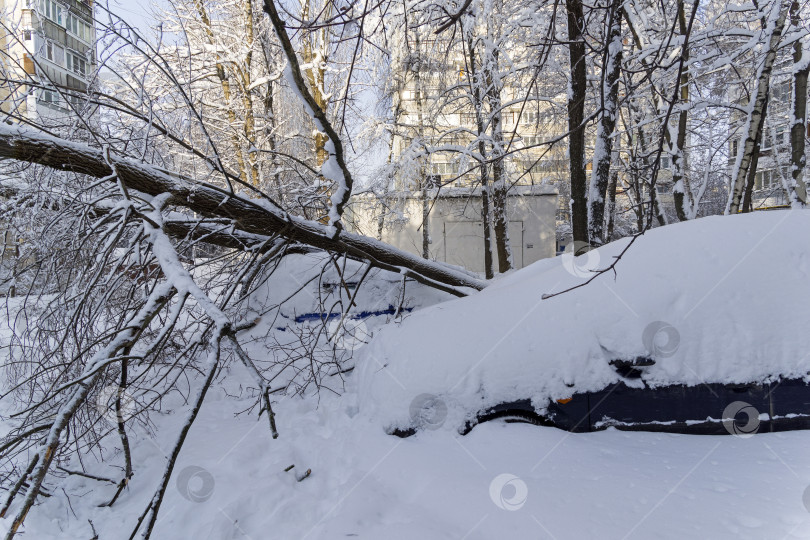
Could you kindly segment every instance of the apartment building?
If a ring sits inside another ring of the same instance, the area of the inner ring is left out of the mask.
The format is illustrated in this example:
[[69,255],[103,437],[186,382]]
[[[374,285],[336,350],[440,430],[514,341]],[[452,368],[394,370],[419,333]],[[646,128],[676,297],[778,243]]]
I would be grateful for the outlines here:
[[90,80],[96,69],[94,20],[92,0],[0,0],[1,25],[0,34],[2,80],[0,86],[0,110],[12,119],[27,118],[41,122],[61,121],[76,111],[84,102],[83,97],[90,88]]
[[[393,180],[392,191],[411,194],[399,200],[401,205],[380,236],[402,248],[424,256],[422,234],[427,226],[431,237],[430,257],[461,265],[476,271],[483,271],[483,244],[481,170],[475,156],[478,152],[479,120],[484,123],[484,131],[491,132],[491,119],[477,116],[473,103],[467,63],[455,47],[451,48],[446,37],[411,29],[396,40],[392,66],[393,82],[392,103],[395,128],[391,149],[392,160],[399,164],[398,174]],[[503,178],[510,189],[507,210],[514,263],[519,268],[544,257],[553,256],[556,250],[556,220],[568,221],[567,184],[567,141],[563,138],[550,147],[546,144],[550,138],[565,133],[546,100],[519,100],[521,90],[510,86],[513,76],[499,94],[505,105],[499,114],[504,143]],[[418,202],[424,196],[432,199],[427,223],[423,224],[422,204]],[[489,163],[488,178],[492,181],[492,167]],[[564,92],[558,98],[565,104]]]
[[[91,88],[90,80],[96,70],[94,21],[92,0],[0,0],[0,121],[19,123],[32,122],[52,128],[68,124],[72,116],[83,107],[87,93]],[[8,223],[0,223],[0,294],[14,295],[16,287],[14,276],[20,253],[18,232]],[[4,169],[0,170],[0,182],[13,181],[22,172],[16,169]]]

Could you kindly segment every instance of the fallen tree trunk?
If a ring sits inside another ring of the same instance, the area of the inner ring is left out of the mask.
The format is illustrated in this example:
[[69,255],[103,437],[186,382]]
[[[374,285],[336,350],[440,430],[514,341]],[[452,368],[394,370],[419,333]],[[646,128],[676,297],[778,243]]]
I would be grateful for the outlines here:
[[459,296],[467,294],[461,288],[483,289],[485,282],[462,270],[437,262],[424,259],[372,238],[342,231],[333,240],[327,227],[319,223],[288,214],[262,200],[246,198],[211,184],[196,181],[147,164],[110,154],[107,160],[102,152],[86,145],[51,136],[40,131],[15,125],[0,125],[0,157],[13,159],[100,178],[119,179],[126,188],[153,196],[165,193],[171,194],[170,204],[185,207],[203,216],[233,220],[236,229],[245,233],[265,236],[278,235],[299,243],[365,260],[380,268],[405,274],[419,282]]
[[[194,219],[178,212],[164,219],[163,228],[167,234],[179,240],[187,240],[236,250],[265,252],[278,247],[279,243],[287,243],[285,253],[307,253],[315,251],[315,248],[300,244],[290,242],[286,239],[276,240],[276,236],[247,233],[235,228],[233,220],[221,218],[209,219]],[[0,185],[0,198],[11,199],[22,196],[23,198],[32,187],[25,184]],[[75,202],[56,195],[48,196],[46,205],[52,209],[57,210]],[[91,213],[97,216],[107,215],[112,208],[108,205],[91,204]],[[0,204],[0,212],[16,202],[12,199]]]

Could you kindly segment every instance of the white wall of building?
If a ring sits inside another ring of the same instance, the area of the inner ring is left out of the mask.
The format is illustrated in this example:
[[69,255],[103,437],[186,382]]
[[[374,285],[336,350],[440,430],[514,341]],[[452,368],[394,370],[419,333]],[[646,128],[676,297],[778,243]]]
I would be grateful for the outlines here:
[[[484,248],[480,190],[471,194],[469,189],[443,190],[440,196],[429,201],[431,206],[428,223],[428,229],[431,239],[429,256],[433,259],[464,267],[475,272],[484,272]],[[557,191],[547,186],[519,186],[508,197],[507,213],[509,222],[509,235],[515,268],[521,268],[541,259],[556,256],[556,225]],[[401,200],[394,206],[399,218],[388,214],[385,219],[381,239],[401,249],[422,256],[422,197],[410,196]],[[351,208],[357,232],[377,238],[379,229],[379,209],[370,200],[364,199],[355,202]],[[492,231],[493,252],[495,250],[494,235]],[[494,254],[496,267],[498,254]]]

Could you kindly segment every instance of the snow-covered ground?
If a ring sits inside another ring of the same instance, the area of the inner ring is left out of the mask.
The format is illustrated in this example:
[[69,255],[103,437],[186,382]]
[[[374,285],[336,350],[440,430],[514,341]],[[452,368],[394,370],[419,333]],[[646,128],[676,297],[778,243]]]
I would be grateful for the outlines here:
[[[810,538],[810,432],[759,433],[751,437],[677,435],[615,431],[579,434],[523,424],[484,423],[462,437],[455,428],[471,406],[512,395],[523,388],[568,388],[566,380],[581,389],[616,378],[615,371],[599,367],[605,356],[577,357],[576,352],[608,351],[627,356],[647,352],[643,334],[649,322],[665,320],[680,332],[679,347],[654,340],[663,366],[650,381],[689,376],[685,357],[701,361],[691,366],[702,378],[717,374],[717,380],[757,377],[769,369],[807,374],[808,360],[793,356],[807,347],[801,331],[807,319],[807,277],[810,267],[809,213],[778,212],[730,218],[711,218],[654,231],[634,245],[617,268],[618,279],[604,275],[585,288],[541,302],[541,296],[583,280],[582,263],[565,258],[544,261],[503,278],[481,294],[428,307],[441,297],[412,290],[406,306],[418,308],[405,321],[376,332],[376,325],[392,316],[384,312],[400,298],[395,279],[367,323],[374,340],[356,351],[359,366],[342,395],[279,398],[275,406],[280,438],[272,440],[265,420],[241,413],[253,400],[233,397],[251,380],[238,364],[230,368],[225,386],[212,389],[181,453],[153,538],[162,539],[516,539],[650,538],[771,539]],[[113,508],[97,508],[111,497],[116,487],[74,475],[67,479],[25,519],[25,539],[92,539],[91,521],[101,540],[127,538],[155,489],[186,405],[167,403],[176,413],[157,417],[154,436],[132,427],[135,477]],[[449,412],[442,429],[424,430],[405,440],[386,434],[386,428],[411,414],[409,403],[424,391],[441,397]],[[316,305],[305,299],[252,331],[286,336]],[[278,275],[291,283],[270,282],[254,308],[277,302],[285,290],[306,280],[302,266]],[[84,460],[90,473],[118,478],[121,456],[109,455],[105,466]],[[710,367],[711,353],[753,351],[749,359],[723,355]],[[542,355],[549,342],[571,352],[570,357]],[[597,251],[603,264],[621,244]],[[757,339],[767,339],[773,358],[763,356]],[[648,238],[656,240],[655,253],[642,257]],[[266,351],[258,340],[248,342],[252,355]],[[456,374],[474,373],[455,386]],[[361,307],[375,300],[376,292],[361,302]],[[578,331],[558,336],[570,324]],[[679,357],[681,351],[707,353]],[[0,519],[0,532],[10,523]]]
[[[612,430],[590,434],[571,434],[552,428],[493,422],[479,426],[466,436],[433,430],[404,440],[386,435],[375,425],[354,416],[352,395],[315,402],[291,400],[278,405],[280,439],[272,441],[263,422],[232,416],[239,404],[220,395],[205,404],[181,457],[154,536],[159,539],[314,539],[361,538],[372,539],[604,539],[645,538],[778,539],[810,538],[810,501],[805,491],[810,485],[810,432],[759,434],[750,438],[629,433]],[[97,482],[73,479],[65,485],[74,510],[92,520],[102,539],[126,538],[140,511],[145,507],[159,476],[169,441],[140,439],[135,443],[136,471],[130,489],[113,509],[92,506],[110,497],[114,486],[100,488]],[[63,497],[53,498],[34,509],[26,522],[28,539],[88,539],[92,536],[88,522],[74,518]],[[295,473],[310,467],[311,476],[297,483]]]

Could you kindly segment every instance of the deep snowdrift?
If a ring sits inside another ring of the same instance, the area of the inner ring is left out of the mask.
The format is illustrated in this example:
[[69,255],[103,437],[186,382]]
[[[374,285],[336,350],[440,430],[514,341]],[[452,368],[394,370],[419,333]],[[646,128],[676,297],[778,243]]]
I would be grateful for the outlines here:
[[586,286],[543,300],[543,295],[562,291],[589,279],[594,269],[606,268],[630,241],[626,238],[574,259],[568,255],[540,262],[505,277],[476,295],[430,307],[406,319],[401,325],[385,327],[362,352],[358,380],[361,412],[386,429],[410,427],[412,405],[427,393],[448,408],[444,429],[457,429],[480,410],[505,402],[529,398],[538,410],[551,400],[569,398],[573,393],[599,390],[621,378],[608,362],[645,356],[655,359],[642,379],[649,385],[755,382],[777,377],[804,378],[810,371],[810,352],[802,335],[810,310],[808,290],[810,261],[810,211],[777,211],[727,217],[711,217],[652,230],[637,240],[615,266],[616,274],[606,272]]
[[[688,369],[741,380],[774,366],[803,373],[807,352],[798,347],[807,323],[808,214],[795,212],[703,220],[655,231],[638,241],[618,267],[618,281],[606,275],[581,290],[540,302],[540,295],[581,281],[566,272],[562,258],[542,262],[498,281],[480,295],[411,313],[400,328],[388,327],[357,353],[364,353],[357,384],[351,374],[346,394],[279,398],[275,404],[280,438],[273,441],[265,423],[244,412],[256,401],[244,389],[252,380],[240,365],[233,366],[207,399],[180,455],[153,537],[157,540],[196,539],[225,540],[365,538],[369,539],[488,540],[495,538],[571,540],[586,538],[736,539],[810,538],[810,431],[763,433],[751,438],[617,432],[574,434],[551,428],[488,422],[462,437],[449,428],[401,440],[380,429],[409,414],[410,397],[426,391],[456,397],[450,413],[463,415],[465,401],[476,405],[529,387],[538,393],[562,386],[568,393],[616,376],[604,360],[618,351],[629,355],[647,353],[641,336],[648,321],[667,320],[681,337],[675,355],[660,359],[653,373],[663,381],[689,375]],[[116,486],[76,476],[52,480],[53,496],[41,501],[25,520],[25,537],[40,540],[126,539],[151,497],[188,406],[177,394],[166,402],[167,415],[153,415],[154,430],[131,427],[135,476],[113,508],[96,506],[109,500]],[[311,322],[311,314],[322,309],[318,283],[335,283],[331,271],[322,277],[317,256],[292,256],[254,296],[251,317],[272,307],[302,286],[310,291],[265,316],[245,346],[256,359],[268,354],[266,339],[282,340]],[[437,301],[440,295],[409,283],[403,299],[397,278],[381,274],[367,283],[377,290],[358,294],[358,311],[386,311],[391,303],[418,308]],[[113,453],[101,464],[95,454],[68,466],[99,476],[118,478],[122,457]],[[722,363],[682,356],[697,339],[724,353]],[[578,351],[590,351],[613,336],[609,352],[573,363]],[[733,241],[751,251],[741,264],[729,259]],[[393,315],[383,313],[363,319],[370,333]],[[762,366],[751,366],[731,353],[747,350]],[[649,260],[647,281],[626,282]],[[599,252],[602,264],[619,247],[608,246]],[[659,343],[659,356],[667,356],[673,344]],[[661,371],[662,366],[679,367],[686,375]],[[764,310],[745,316],[742,305]],[[312,475],[298,483],[296,477],[309,468]],[[11,522],[0,518],[0,536]],[[610,290],[623,297],[635,316]],[[346,275],[355,281],[356,267]]]

